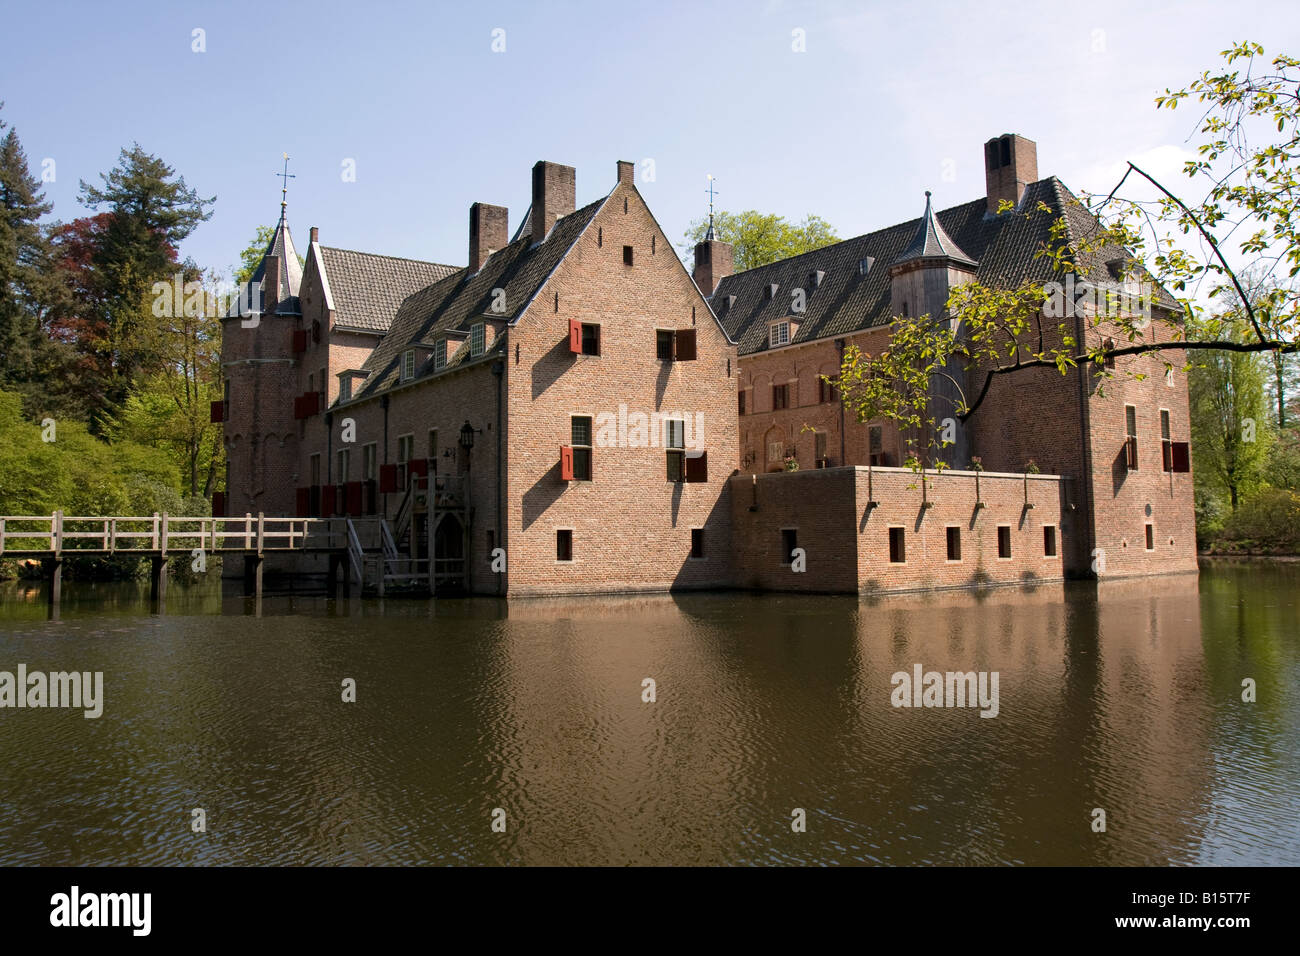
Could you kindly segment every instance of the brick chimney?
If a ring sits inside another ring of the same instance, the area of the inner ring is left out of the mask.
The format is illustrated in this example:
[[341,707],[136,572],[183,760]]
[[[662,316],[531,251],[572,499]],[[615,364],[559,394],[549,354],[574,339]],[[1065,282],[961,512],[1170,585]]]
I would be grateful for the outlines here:
[[556,220],[575,211],[576,205],[576,170],[572,167],[546,161],[538,161],[532,169],[532,193],[531,232],[533,242],[542,242]]
[[634,163],[627,161],[617,161],[617,183],[630,185],[634,183]]
[[469,251],[468,266],[470,274],[477,272],[492,253],[505,247],[508,243],[508,211],[506,207],[477,202],[470,207],[469,216]]
[[309,232],[309,242],[314,244],[319,242],[319,232],[318,227],[312,226]]
[[1028,184],[1039,180],[1035,142],[1016,134],[1004,134],[985,143],[985,156],[988,212],[996,214],[1000,201],[1006,199],[1018,205]]
[[280,257],[275,255],[269,255],[264,258],[263,289],[263,312],[269,314],[274,313],[279,303],[281,267]]
[[706,297],[711,297],[721,280],[734,273],[734,253],[732,244],[711,238],[707,238],[695,246],[695,261],[692,276],[701,293]]

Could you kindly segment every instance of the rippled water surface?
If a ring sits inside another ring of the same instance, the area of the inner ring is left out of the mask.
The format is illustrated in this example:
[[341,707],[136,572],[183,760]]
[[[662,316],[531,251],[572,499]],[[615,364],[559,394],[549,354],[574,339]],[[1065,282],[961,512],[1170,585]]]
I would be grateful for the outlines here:
[[[170,592],[164,614],[155,614],[137,585],[66,584],[59,621],[48,621],[43,592],[28,583],[0,584],[0,669],[103,671],[106,703],[97,721],[70,710],[0,709],[0,863],[87,864],[751,864],[755,863],[1028,864],[1300,863],[1300,564],[1211,565],[1199,576],[881,599],[723,594],[531,601],[334,601],[313,597],[267,597],[260,608],[213,585]],[[999,672],[999,714],[987,720],[976,710],[891,707],[892,673],[928,669]],[[207,833],[191,833],[191,809],[207,811]],[[340,700],[344,677],[357,680],[357,703]],[[1106,810],[1107,832],[1092,833],[1093,808]],[[1240,700],[1245,677],[1257,683],[1256,703]],[[807,833],[792,832],[794,809],[806,810]],[[495,808],[505,810],[506,833],[490,828]],[[644,679],[654,679],[657,700],[643,702]]]

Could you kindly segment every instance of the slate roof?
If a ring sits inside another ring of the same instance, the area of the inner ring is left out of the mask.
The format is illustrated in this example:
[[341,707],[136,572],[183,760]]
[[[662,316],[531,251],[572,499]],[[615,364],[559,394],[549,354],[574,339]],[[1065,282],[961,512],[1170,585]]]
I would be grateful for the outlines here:
[[[790,291],[798,286],[806,290],[806,310],[791,344],[855,332],[889,323],[894,317],[891,305],[889,266],[920,250],[977,262],[976,280],[988,285],[1009,288],[1025,282],[1052,279],[1050,260],[1033,255],[1050,240],[1050,226],[1064,213],[1071,247],[1097,229],[1096,221],[1055,176],[1028,185],[1018,213],[987,217],[986,197],[931,214],[936,228],[931,232],[926,216],[724,278],[709,301],[743,356],[768,348],[767,322],[789,315]],[[1107,263],[1130,255],[1119,246],[1108,246],[1076,262],[1078,272],[1090,278],[1112,280]],[[1176,309],[1176,301],[1160,288],[1156,304]],[[820,286],[814,287],[810,276],[818,270],[825,273]],[[1040,200],[1052,210],[1052,215],[1033,212]],[[778,283],[777,293],[769,299],[763,294],[770,283]],[[864,276],[859,265],[867,258],[874,260]]]
[[[602,198],[557,221],[544,244],[533,246],[531,234],[519,237],[489,257],[474,275],[465,266],[446,277],[407,296],[397,309],[388,332],[361,367],[369,375],[354,391],[354,400],[370,397],[399,383],[401,353],[414,346],[430,347],[448,332],[467,333],[472,325],[488,317],[515,322],[606,200]],[[500,351],[500,338],[480,357],[470,358],[468,345],[449,355],[446,370],[489,359]],[[505,290],[505,312],[492,314],[493,288]],[[433,372],[431,353],[416,368],[416,380]],[[459,343],[452,337],[449,352]]]
[[930,191],[926,191],[926,207],[918,229],[912,241],[904,250],[895,262],[902,262],[921,259],[942,258],[973,266],[978,264],[963,252],[949,236],[934,216]]
[[[266,257],[274,255],[280,257],[280,286],[275,314],[284,315],[297,315],[301,313],[298,295],[302,277],[302,268],[286,221],[282,218],[278,222],[272,237],[254,273],[247,284],[251,292],[245,296],[251,302],[265,302],[260,293],[265,277]],[[236,305],[227,314],[228,318],[241,314]]]
[[412,293],[428,286],[458,271],[456,267],[429,262],[319,246],[335,311],[336,324],[344,327],[382,333],[386,332],[401,303]]

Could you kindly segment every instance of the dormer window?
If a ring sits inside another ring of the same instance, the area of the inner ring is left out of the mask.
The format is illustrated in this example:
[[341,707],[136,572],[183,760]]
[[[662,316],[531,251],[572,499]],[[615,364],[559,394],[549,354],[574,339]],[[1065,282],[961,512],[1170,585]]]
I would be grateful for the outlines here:
[[825,276],[825,272],[821,270],[816,270],[810,274],[809,281],[810,287],[814,289],[819,287]]
[[776,293],[778,289],[778,283],[770,283],[765,286],[764,293],[764,298],[769,301],[775,298]]
[[874,257],[864,257],[859,262],[859,272],[861,276],[865,276],[869,274],[871,268],[874,263]]
[[787,321],[781,321],[772,324],[769,329],[769,346],[774,348],[786,345],[790,342],[790,323]]
[[435,341],[433,348],[433,362],[435,371],[441,371],[446,367],[448,346],[446,338]]
[[471,357],[477,357],[482,355],[485,349],[485,324],[481,322],[473,325],[470,331],[470,353]]
[[400,370],[399,380],[402,382],[410,381],[415,377],[416,353],[414,349],[408,349],[403,353]]

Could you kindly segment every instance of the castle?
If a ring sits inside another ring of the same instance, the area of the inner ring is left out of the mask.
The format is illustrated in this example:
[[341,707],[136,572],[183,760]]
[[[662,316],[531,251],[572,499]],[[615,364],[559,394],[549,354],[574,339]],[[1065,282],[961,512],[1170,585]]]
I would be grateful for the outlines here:
[[[1070,242],[1094,224],[1057,178],[1038,179],[1035,143],[1007,134],[985,143],[986,195],[937,212],[928,200],[919,219],[736,274],[730,247],[709,233],[697,246],[689,274],[635,186],[632,163],[618,162],[613,190],[579,209],[574,168],[545,161],[532,168],[531,206],[512,236],[506,208],[478,202],[469,209],[467,265],[458,267],[325,247],[313,227],[302,266],[283,214],[255,277],[261,312],[224,319],[222,361],[227,396],[212,412],[224,424],[228,474],[213,513],[334,517],[379,529],[377,581],[420,578],[433,586],[504,596],[739,587],[830,592],[890,591],[1194,571],[1196,563],[1186,378],[1154,356],[1119,357],[1117,374],[1101,389],[1094,369],[1031,369],[998,378],[946,451],[953,467],[923,481],[904,464],[904,439],[890,423],[851,421],[832,384],[849,344],[875,353],[898,321],[945,314],[949,291],[967,280],[1005,287],[1049,276],[1039,250],[1053,221],[1063,217]],[[1110,279],[1122,248],[1078,255],[1079,278]],[[1021,209],[1045,204],[1050,217],[997,213],[1004,199]],[[1079,317],[1080,342],[1108,330]],[[977,455],[982,471],[963,469]]]

